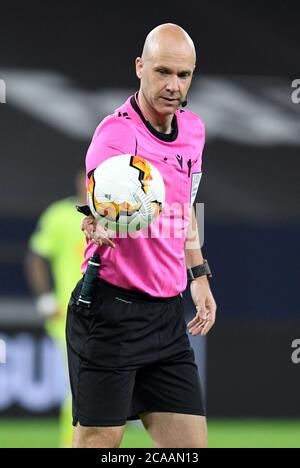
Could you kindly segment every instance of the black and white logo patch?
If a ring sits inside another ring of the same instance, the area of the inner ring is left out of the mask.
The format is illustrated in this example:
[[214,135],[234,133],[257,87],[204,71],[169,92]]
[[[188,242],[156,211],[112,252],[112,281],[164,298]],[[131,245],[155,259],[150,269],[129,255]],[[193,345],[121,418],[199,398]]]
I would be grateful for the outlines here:
[[199,173],[194,173],[192,174],[191,189],[191,204],[192,206],[194,202],[198,191],[199,185],[201,180],[202,174],[201,172],[197,172]]

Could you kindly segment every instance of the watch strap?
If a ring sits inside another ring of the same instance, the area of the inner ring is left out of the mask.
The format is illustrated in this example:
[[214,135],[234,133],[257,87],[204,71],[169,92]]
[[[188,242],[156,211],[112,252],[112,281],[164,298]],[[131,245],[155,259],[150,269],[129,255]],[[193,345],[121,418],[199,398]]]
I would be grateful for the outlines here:
[[188,280],[192,281],[193,280],[199,277],[203,276],[207,276],[208,280],[212,278],[212,274],[210,268],[206,259],[204,259],[204,263],[191,268],[188,268],[187,271]]

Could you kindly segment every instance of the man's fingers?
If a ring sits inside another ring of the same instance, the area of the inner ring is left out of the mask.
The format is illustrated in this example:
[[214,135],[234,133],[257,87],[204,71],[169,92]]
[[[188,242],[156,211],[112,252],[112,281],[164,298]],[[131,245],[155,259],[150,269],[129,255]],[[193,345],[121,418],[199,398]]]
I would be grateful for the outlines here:
[[197,318],[195,318],[188,326],[189,333],[193,334],[194,331],[198,329],[198,328],[203,326],[206,322],[204,320]]
[[188,330],[190,334],[194,336],[198,335],[205,336],[213,326],[214,322],[211,315],[209,311],[205,308],[200,311],[200,307],[197,307],[198,312],[194,319],[188,323]]
[[85,222],[83,223],[82,224],[82,228],[81,226],[83,233],[84,231],[85,236],[91,239],[95,232],[96,228],[94,223],[92,223]]
[[202,325],[203,325],[204,321],[200,319],[196,319],[198,320],[196,322],[192,322],[189,324],[188,325],[188,330],[190,333],[196,328]]
[[207,320],[193,327],[190,331],[190,332],[192,335],[193,336],[199,335],[203,336],[207,336],[206,335],[212,327],[213,324],[211,320]]
[[197,323],[198,320],[196,316],[195,318],[190,321],[187,325],[189,328],[191,327],[196,323]]
[[200,333],[200,332],[204,326],[205,326],[206,322],[200,322],[196,324],[196,325],[189,329],[190,334],[192,334],[192,335]]
[[91,217],[86,217],[82,222],[81,227],[84,233],[88,240],[90,240],[93,244],[101,246],[103,245],[107,245],[115,249],[116,245],[110,238],[109,234],[106,228],[96,223],[95,219]]
[[202,329],[200,334],[202,335],[200,336],[206,336],[212,327],[213,325],[213,323],[210,319]]
[[189,322],[187,326],[190,328],[191,327],[198,323],[206,320],[208,316],[209,312],[208,311],[205,307],[201,306],[197,306],[196,309],[197,309],[197,313],[193,320]]
[[209,314],[209,311],[204,304],[200,304],[202,305],[196,306],[197,311],[197,315],[200,319],[205,320],[206,320]]
[[108,239],[102,239],[103,244],[111,246],[113,248],[117,247],[116,246],[116,245],[111,239],[107,238]]
[[90,240],[96,245],[102,246],[103,245],[107,245],[113,248],[117,247],[116,246],[116,245],[111,239],[107,238],[98,238],[92,237]]
[[85,232],[89,226],[94,226],[95,228],[96,222],[95,218],[92,217],[94,216],[88,216],[84,218],[83,218],[81,222],[81,230]]
[[90,239],[95,245],[99,245],[99,246],[103,245],[107,245],[113,248],[117,247],[116,246],[116,245],[110,238],[106,237],[101,237],[94,234],[90,237]]

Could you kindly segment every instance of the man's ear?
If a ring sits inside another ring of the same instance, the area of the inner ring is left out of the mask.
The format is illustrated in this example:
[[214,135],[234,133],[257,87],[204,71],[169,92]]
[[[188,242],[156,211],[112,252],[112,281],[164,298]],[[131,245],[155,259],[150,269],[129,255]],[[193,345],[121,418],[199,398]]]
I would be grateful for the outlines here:
[[142,77],[143,60],[141,57],[137,57],[135,62],[136,68],[136,74],[139,79],[143,78]]

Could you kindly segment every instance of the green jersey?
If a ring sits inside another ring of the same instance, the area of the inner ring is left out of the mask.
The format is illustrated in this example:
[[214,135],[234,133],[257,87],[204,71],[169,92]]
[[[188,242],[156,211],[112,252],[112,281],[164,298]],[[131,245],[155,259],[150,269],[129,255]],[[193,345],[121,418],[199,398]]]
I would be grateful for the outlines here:
[[48,319],[46,325],[48,332],[56,338],[64,340],[65,330],[65,316],[70,295],[75,283],[81,278],[81,265],[83,261],[84,248],[86,244],[85,237],[80,228],[80,223],[82,219],[82,214],[78,213],[75,208],[76,202],[74,198],[67,198],[60,201],[53,203],[41,216],[38,222],[37,228],[30,239],[30,247],[32,251],[48,260],[53,278],[54,284],[54,291],[56,295],[59,307],[63,313],[61,317]]

